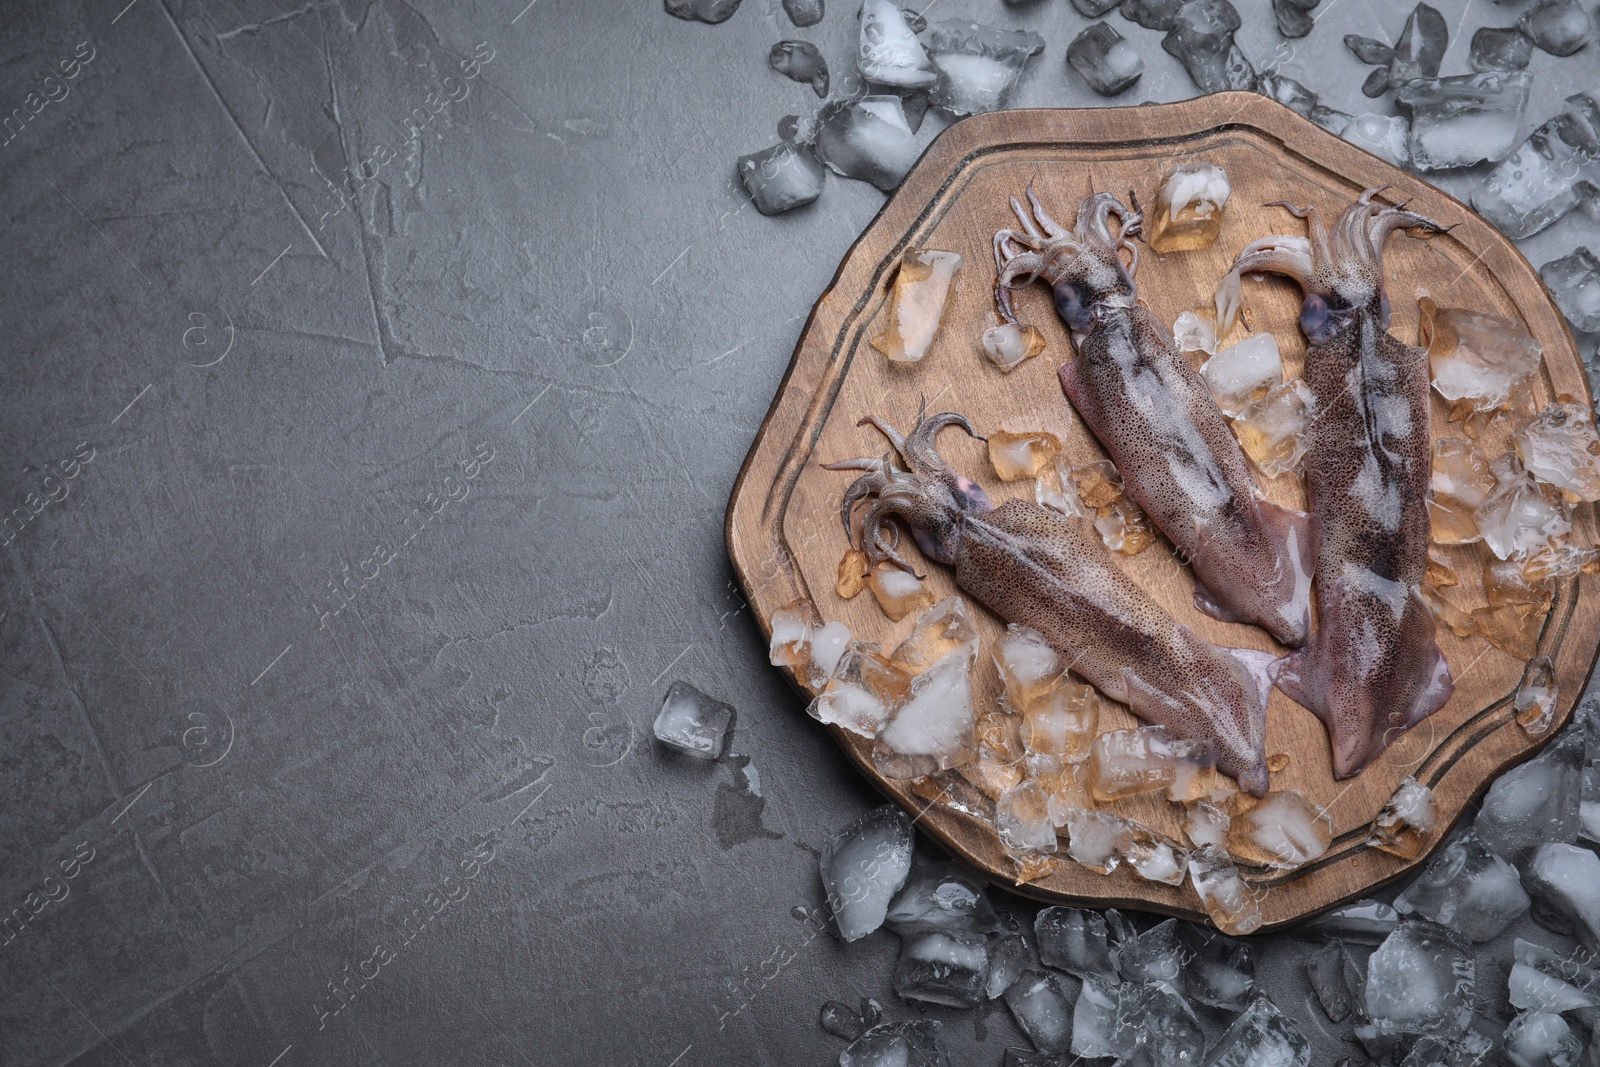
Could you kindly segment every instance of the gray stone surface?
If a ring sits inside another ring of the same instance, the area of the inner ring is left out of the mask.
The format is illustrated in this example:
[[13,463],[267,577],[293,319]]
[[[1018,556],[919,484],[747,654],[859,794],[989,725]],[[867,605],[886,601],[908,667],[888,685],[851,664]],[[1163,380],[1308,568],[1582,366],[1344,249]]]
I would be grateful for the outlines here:
[[[814,40],[844,83],[854,49],[855,4],[835,2],[819,26],[796,31],[776,0],[750,0],[717,27],[669,18],[658,2],[174,0],[14,2],[0,25],[0,177],[5,195],[0,511],[31,516],[0,539],[0,917],[0,1062],[9,1065],[826,1064],[843,1044],[816,1024],[822,1001],[877,996],[890,1019],[940,1018],[957,1063],[993,1063],[1024,1038],[1003,1009],[916,1009],[892,995],[897,940],[884,932],[847,946],[816,932],[818,847],[875,800],[770,666],[723,553],[724,502],[811,305],[884,196],[868,185],[831,178],[817,203],[780,218],[760,217],[736,181],[734,159],[772,144],[778,118],[815,107],[813,91],[770,70],[767,49],[782,37]],[[1392,40],[1406,8],[1324,0],[1310,38],[1283,41],[1266,0],[1242,0],[1241,47],[1352,114],[1393,105],[1360,96],[1366,69],[1338,43],[1350,31]],[[1012,104],[1095,107],[1102,103],[1064,62],[1066,45],[1089,23],[1065,1],[948,0],[936,14],[1037,31],[1047,39]],[[707,765],[660,750],[648,733],[667,685],[679,677],[739,709],[728,757]],[[1358,1052],[1310,1001],[1301,943],[1265,937],[1257,979],[1314,1043],[1319,1065]],[[1537,52],[1526,134],[1592,79],[1592,51],[1564,61]],[[1146,61],[1138,99],[1178,100],[1195,90],[1157,35],[1112,16]],[[1503,1022],[1512,937],[1562,943],[1524,918],[1480,953],[1480,1010]],[[1574,215],[1526,243],[1536,264],[1596,238]],[[1478,4],[1454,27],[1445,72],[1465,71],[1471,31],[1503,13]],[[999,904],[1031,926],[1032,905],[997,892]],[[1478,172],[1438,180],[1464,196]]]

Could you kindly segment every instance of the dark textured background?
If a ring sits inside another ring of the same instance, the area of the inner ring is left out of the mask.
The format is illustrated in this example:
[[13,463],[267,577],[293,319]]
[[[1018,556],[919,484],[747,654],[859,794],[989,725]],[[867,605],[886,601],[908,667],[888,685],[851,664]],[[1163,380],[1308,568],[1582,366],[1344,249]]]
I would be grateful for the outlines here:
[[[768,70],[766,49],[782,36],[816,40],[840,77],[853,55],[856,4],[835,0],[820,27],[796,32],[774,0],[752,0],[720,27],[675,21],[650,0],[498,2],[98,0],[7,4],[0,16],[0,115],[20,106],[62,59],[94,52],[70,88],[0,148],[5,205],[0,511],[18,506],[83,445],[92,458],[0,555],[0,914],[38,903],[44,876],[73,851],[93,856],[0,952],[0,1064],[189,1065],[831,1063],[841,1044],[815,1024],[821,1000],[875,994],[898,1020],[916,1015],[888,986],[898,942],[886,933],[849,946],[812,936],[792,909],[820,905],[817,847],[875,800],[775,672],[731,578],[720,535],[725,499],[811,305],[883,197],[868,185],[833,179],[816,205],[773,220],[759,216],[733,180],[733,158],[773,143],[777,118],[816,106],[811,91]],[[1364,68],[1337,43],[1346,31],[1393,38],[1406,9],[1362,0],[1329,0],[1310,39],[1282,42],[1264,0],[1242,0],[1244,50],[1358,113]],[[1096,105],[1062,56],[1086,21],[1061,0],[1011,10],[996,0],[936,0],[930,13],[1036,28],[1048,39],[1015,104]],[[739,708],[731,758],[709,767],[662,754],[648,732],[662,692],[681,677]],[[1320,1064],[1355,1051],[1306,999],[1300,943],[1264,938],[1263,983],[1316,1042]],[[960,1063],[993,1064],[1020,1035],[1002,1008],[937,1010]],[[1191,96],[1193,86],[1153,33],[1112,18],[1146,55],[1147,73],[1125,102]],[[1596,73],[1594,51],[1562,61],[1539,54],[1529,130]],[[1491,4],[1443,4],[1456,32],[1444,72],[1462,71],[1471,28],[1513,18]],[[1482,956],[1480,1006],[1501,1019],[1508,940]],[[1571,218],[1528,244],[1536,264],[1592,238]],[[407,115],[466,86],[408,143]],[[333,982],[379,972],[338,1014]],[[369,578],[341,612],[329,586],[356,572]],[[345,210],[333,182],[370,160]],[[474,55],[489,56],[469,82],[443,81]]]

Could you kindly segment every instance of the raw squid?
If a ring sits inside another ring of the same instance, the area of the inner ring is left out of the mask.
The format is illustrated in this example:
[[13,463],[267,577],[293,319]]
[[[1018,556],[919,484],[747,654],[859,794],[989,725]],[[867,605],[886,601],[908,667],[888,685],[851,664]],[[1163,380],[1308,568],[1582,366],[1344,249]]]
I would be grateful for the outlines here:
[[[1132,241],[1141,220],[1108,192],[1085,199],[1071,234],[1048,215],[1029,186],[1032,220],[1014,197],[1011,203],[1023,230],[1001,230],[993,241],[998,273],[996,297],[1002,316],[1013,323],[1012,288],[1040,278],[1052,287],[1056,309],[1071,330],[1077,355],[1058,372],[1064,392],[1118,467],[1129,494],[1194,569],[1196,608],[1223,621],[1257,623],[1290,648],[1302,645],[1309,634],[1315,533],[1310,517],[1260,499],[1241,448],[1194,366],[1177,350],[1166,328],[1138,300],[1132,276],[1138,253]],[[1133,261],[1125,268],[1118,249],[1128,249]],[[1115,214],[1119,232],[1113,237],[1107,221]]]
[[1068,659],[1072,669],[1148,722],[1165,726],[1180,737],[1213,741],[1221,769],[1252,795],[1264,795],[1269,781],[1264,748],[1265,705],[1270,689],[1268,653],[1214,646],[1174,619],[1121,572],[1100,540],[1072,520],[1027,500],[1011,500],[995,508],[981,487],[953,472],[935,448],[935,435],[950,424],[974,433],[964,416],[947,412],[925,418],[906,436],[872,415],[862,420],[879,428],[900,457],[860,458],[826,465],[828,469],[865,471],[844,493],[841,516],[851,536],[855,505],[870,500],[862,516],[858,543],[873,564],[887,560],[915,573],[899,551],[894,517],[908,526],[925,556],[954,568],[957,584],[1004,619],[1035,628]]
[[1303,376],[1317,403],[1305,465],[1310,506],[1323,525],[1316,570],[1319,627],[1304,648],[1273,665],[1273,679],[1290,697],[1320,716],[1331,734],[1336,777],[1354,776],[1403,732],[1443,706],[1453,690],[1450,669],[1436,643],[1434,620],[1420,593],[1431,529],[1426,504],[1431,474],[1428,359],[1423,351],[1390,337],[1381,256],[1383,241],[1398,228],[1428,237],[1446,229],[1420,214],[1372,202],[1379,189],[1369,189],[1342,215],[1330,234],[1314,209],[1280,205],[1307,221],[1311,237],[1271,236],[1246,245],[1215,295],[1220,330],[1230,328],[1242,302],[1241,274],[1272,271],[1293,278],[1305,293],[1299,321],[1309,343]]

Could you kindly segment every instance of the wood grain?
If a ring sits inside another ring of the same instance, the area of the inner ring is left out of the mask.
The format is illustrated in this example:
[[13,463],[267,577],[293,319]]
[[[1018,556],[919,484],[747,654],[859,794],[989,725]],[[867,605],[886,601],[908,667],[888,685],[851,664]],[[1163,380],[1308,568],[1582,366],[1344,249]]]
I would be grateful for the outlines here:
[[[1495,312],[1521,320],[1545,351],[1535,400],[1590,395],[1578,350],[1534,271],[1513,245],[1464,205],[1255,93],[1224,93],[1177,104],[1116,109],[1014,111],[978,116],[954,125],[935,142],[849,253],[815,308],[732,493],[726,523],[727,547],[738,577],[765,631],[775,610],[804,596],[860,639],[892,647],[912,624],[889,622],[868,592],[847,602],[833,592],[837,565],[847,543],[836,512],[848,475],[819,469],[818,463],[883,451],[882,440],[855,421],[871,412],[909,429],[924,397],[930,411],[960,410],[982,431],[1043,429],[1057,434],[1076,463],[1105,455],[1060,393],[1054,372],[1071,350],[1042,286],[1018,295],[1018,313],[1046,333],[1050,348],[1008,376],[987,363],[977,341],[993,323],[991,235],[1012,222],[1007,202],[1031,181],[1057,218],[1070,218],[1090,189],[1133,192],[1148,206],[1163,173],[1188,158],[1225,166],[1235,186],[1220,240],[1209,249],[1159,256],[1145,248],[1137,279],[1144,302],[1168,324],[1183,310],[1208,308],[1213,287],[1246,241],[1271,233],[1304,233],[1302,224],[1267,200],[1313,204],[1331,219],[1367,186],[1388,185],[1387,198],[1457,227],[1431,242],[1396,236],[1385,254],[1396,336],[1415,344],[1420,290],[1441,304]],[[1435,791],[1445,826],[1451,825],[1496,775],[1541,747],[1512,720],[1511,701],[1525,664],[1478,638],[1458,639],[1441,626],[1441,645],[1458,682],[1454,699],[1353,780],[1333,780],[1326,732],[1319,720],[1275,691],[1268,709],[1267,752],[1289,757],[1272,788],[1297,788],[1331,814],[1337,837],[1327,855],[1293,873],[1253,871],[1267,928],[1287,924],[1400,876],[1414,864],[1366,846],[1367,826],[1400,781],[1412,774]],[[1016,886],[1013,868],[988,825],[915,797],[906,784],[877,777],[865,739],[831,727],[843,751],[881,791],[916,815],[920,826],[989,876],[1040,900],[1134,907],[1193,918],[1204,917],[1192,890],[1147,883],[1124,871],[1103,877],[1066,861],[1040,880]],[[947,248],[965,256],[944,325],[930,355],[918,365],[892,365],[871,346],[900,255],[907,247]],[[1600,576],[1561,581],[1537,651],[1552,658],[1560,686],[1557,722],[1565,722],[1593,667],[1600,638]],[[1260,629],[1216,622],[1193,609],[1193,577],[1163,541],[1123,564],[1132,578],[1198,633],[1220,644],[1283,651]],[[1299,292],[1287,281],[1246,282],[1247,329],[1275,335],[1290,375],[1298,373],[1306,347],[1297,326]],[[980,444],[951,431],[940,442],[955,469],[980,481],[996,500],[1031,492],[1031,483],[1001,483]],[[1257,479],[1265,496],[1291,507],[1305,506],[1301,479]],[[1478,594],[1477,545],[1458,551],[1465,600]],[[974,683],[981,702],[998,697],[999,679],[985,656]],[[1147,801],[1137,816],[1173,833],[1177,825],[1164,802]],[[1585,504],[1574,514],[1575,537],[1594,544],[1595,508]],[[1461,436],[1435,396],[1434,435]],[[947,568],[929,567],[936,596],[956,592]],[[1004,624],[973,603],[987,645]],[[1491,457],[1505,449],[1506,419],[1482,441]],[[1120,710],[1100,724],[1103,731],[1137,724]]]

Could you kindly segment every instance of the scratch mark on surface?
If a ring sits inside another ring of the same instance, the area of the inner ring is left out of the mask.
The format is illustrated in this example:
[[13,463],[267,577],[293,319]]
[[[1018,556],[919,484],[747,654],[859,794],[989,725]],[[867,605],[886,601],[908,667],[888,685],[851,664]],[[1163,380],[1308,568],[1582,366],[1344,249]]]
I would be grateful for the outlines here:
[[151,684],[150,680],[105,634],[75,603],[50,578],[42,576],[47,583],[73,607],[108,645],[118,652],[119,656],[125,661],[146,684]]
[[327,258],[328,254],[288,194],[286,189],[268,165],[198,57],[166,3],[162,0],[159,6],[172,27],[190,61],[233,126],[259,167],[279,191],[284,201],[321,256]]
[[150,280],[136,264],[116,245],[110,239],[99,226],[89,219],[81,209],[67,197],[47,176],[45,179],[63,200],[68,203],[79,216],[89,223],[102,238],[150,285]]
[[65,664],[57,638],[43,617],[39,614],[38,619],[52,653],[56,668],[82,719],[113,792],[119,799],[123,794],[105,748],[81,695],[73,684]]
[[284,12],[279,8],[280,13],[278,17],[271,18],[258,22],[241,25],[235,29],[215,34],[217,40],[227,40],[245,33],[255,34],[266,27],[290,21],[313,10],[315,4],[309,4],[290,12]]

